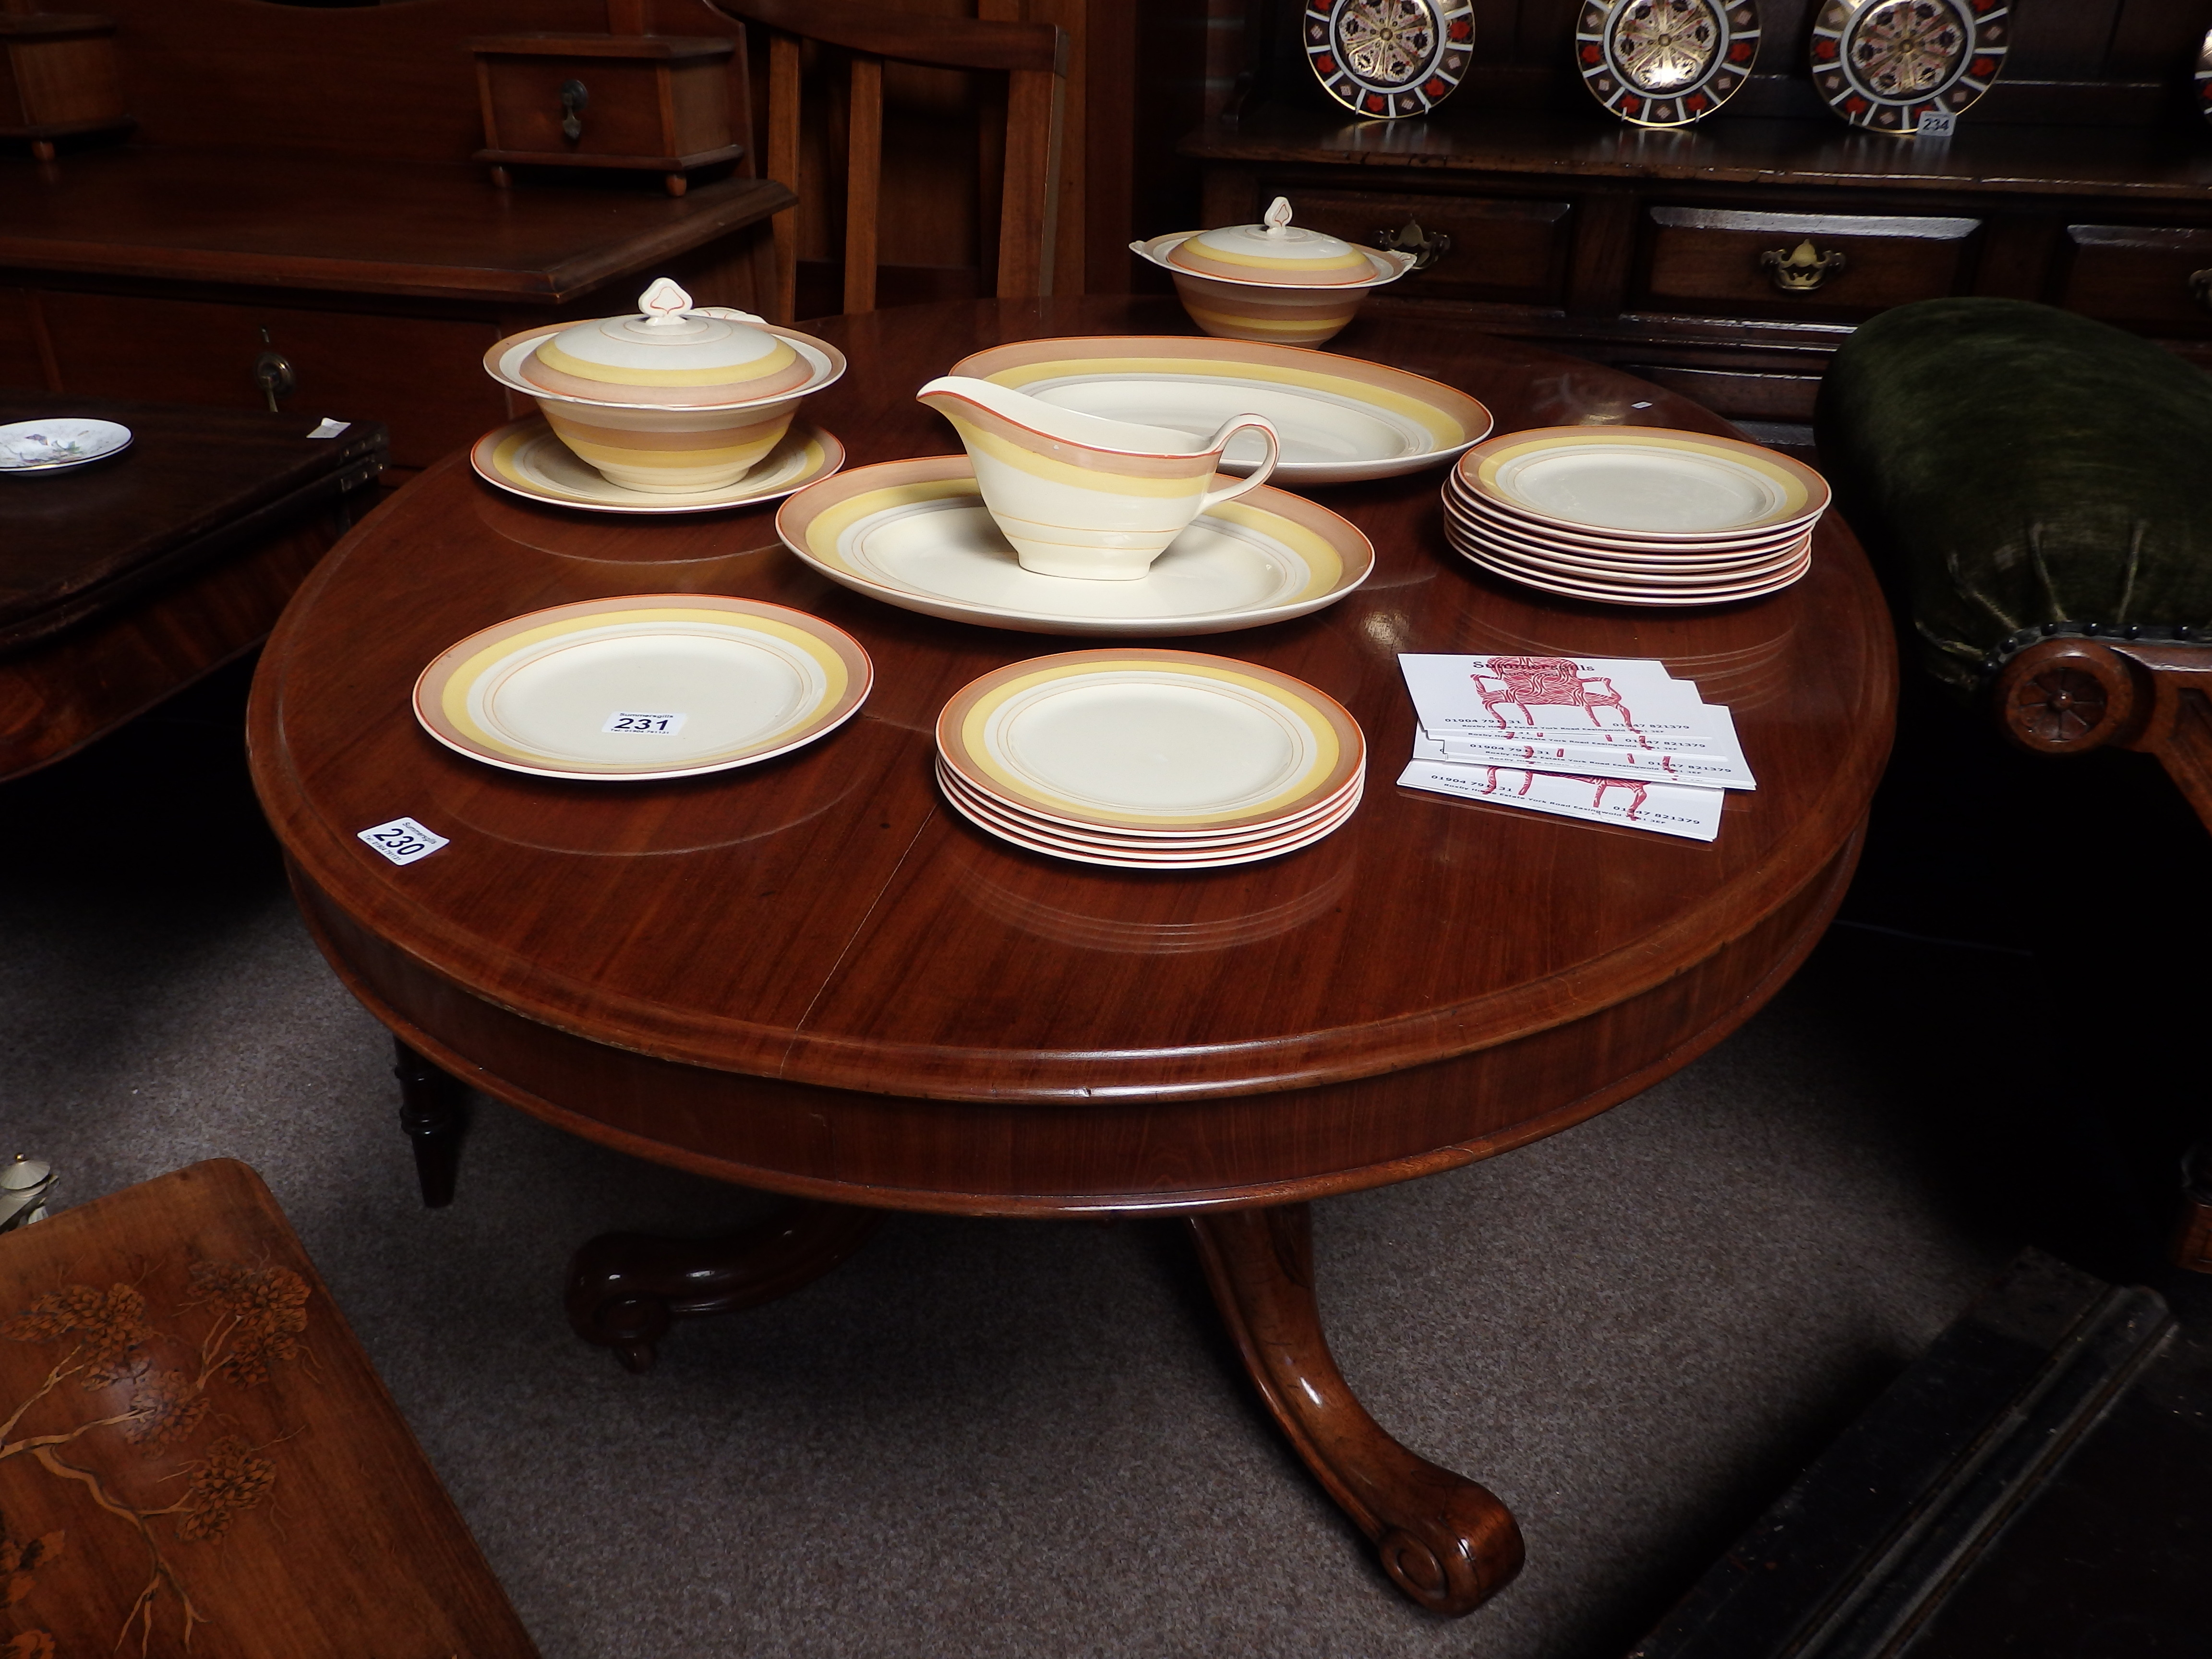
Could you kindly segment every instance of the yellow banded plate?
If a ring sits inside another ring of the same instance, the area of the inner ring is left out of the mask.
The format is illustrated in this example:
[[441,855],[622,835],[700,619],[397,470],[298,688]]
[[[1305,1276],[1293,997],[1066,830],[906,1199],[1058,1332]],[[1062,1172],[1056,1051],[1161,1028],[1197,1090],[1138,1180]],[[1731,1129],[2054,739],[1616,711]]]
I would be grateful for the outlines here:
[[613,483],[569,450],[541,416],[532,416],[498,428],[480,438],[471,451],[471,466],[489,484],[525,498],[595,512],[657,514],[696,513],[775,500],[834,474],[843,465],[846,453],[841,442],[826,430],[795,421],[775,448],[737,481],[716,489],[676,494],[634,490]]
[[935,617],[1024,632],[1157,637],[1236,631],[1285,620],[1333,605],[1364,582],[1375,565],[1373,546],[1355,526],[1329,509],[1264,485],[1198,518],[1136,580],[1087,580],[1024,570],[981,501],[969,458],[961,455],[884,463],[843,472],[792,496],[777,514],[778,534],[799,558],[835,582],[897,606]]
[[497,767],[538,776],[574,779],[656,779],[689,776],[753,763],[805,745],[839,726],[861,706],[872,684],[872,665],[857,640],[807,613],[763,602],[712,595],[657,593],[567,604],[502,622],[460,640],[428,664],[414,687],[414,711],[426,732],[450,749]]
[[1333,799],[1364,774],[1364,738],[1347,711],[1316,688],[1258,665],[1194,653],[1127,647],[1064,653],[1012,664],[974,680],[948,701],[936,724],[939,753],[963,781],[984,794],[1072,827],[1169,830],[1255,827],[1291,819]]
[[1582,426],[1538,428],[1499,435],[1478,445],[1458,459],[1454,476],[1470,492],[1537,524],[1631,541],[1688,544],[1742,538],[1747,532],[1810,524],[1828,505],[1829,486],[1817,471],[1784,455],[1753,444],[1701,433],[1645,427]]
[[[1490,410],[1477,399],[1433,380],[1365,360],[1304,348],[1233,339],[1169,336],[1068,337],[1028,341],[990,348],[956,362],[949,373],[992,381],[1080,412],[1206,437],[1237,413],[1263,414],[1279,430],[1281,456],[1272,477],[1282,484],[1314,484],[1399,476],[1445,463],[1487,435],[1495,422]],[[1242,474],[1258,464],[1265,451],[1260,439],[1248,433],[1232,440],[1222,462],[1224,471]]]

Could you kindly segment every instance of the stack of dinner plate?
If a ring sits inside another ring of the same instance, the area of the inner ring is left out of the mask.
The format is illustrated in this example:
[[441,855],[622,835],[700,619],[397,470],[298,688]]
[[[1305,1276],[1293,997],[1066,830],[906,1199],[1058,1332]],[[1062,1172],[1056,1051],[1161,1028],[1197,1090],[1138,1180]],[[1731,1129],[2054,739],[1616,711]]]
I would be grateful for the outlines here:
[[1320,841],[1349,819],[1359,804],[1364,774],[1364,738],[1347,712],[1325,694],[1287,675],[1240,660],[1169,649],[1081,651],[1017,662],[975,680],[948,702],[938,720],[939,782],[951,806],[981,830],[1033,852],[1119,868],[1200,869],[1279,856]]
[[1455,548],[1484,569],[1562,597],[1640,605],[1707,605],[1770,593],[1798,580],[1809,567],[1813,529],[1829,501],[1828,485],[1815,471],[1782,454],[1749,443],[1692,432],[1650,428],[1601,426],[1540,428],[1498,436],[1473,447],[1455,463],[1443,489],[1447,534]]

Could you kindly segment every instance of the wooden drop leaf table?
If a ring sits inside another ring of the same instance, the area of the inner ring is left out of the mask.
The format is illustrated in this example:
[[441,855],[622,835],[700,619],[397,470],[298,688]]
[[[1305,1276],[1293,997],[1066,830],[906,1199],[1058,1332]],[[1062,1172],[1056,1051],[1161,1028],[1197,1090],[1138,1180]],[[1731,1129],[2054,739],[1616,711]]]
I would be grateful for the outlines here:
[[[611,1147],[800,1200],[776,1220],[702,1246],[621,1235],[587,1245],[571,1273],[571,1319],[641,1366],[672,1317],[743,1306],[800,1285],[849,1253],[883,1210],[1030,1217],[1187,1215],[1219,1307],[1273,1414],[1407,1595],[1443,1613],[1473,1609],[1519,1567],[1518,1529],[1497,1497],[1399,1446],[1361,1408],[1332,1361],[1315,1311],[1307,1203],[1491,1157],[1588,1117],[1681,1067],[1748,1017],[1794,970],[1839,902],[1890,739],[1895,672],[1889,621],[1862,553],[1832,514],[1805,581],[1765,600],[1708,611],[1632,611],[1554,602],[1483,577],[1443,543],[1437,472],[1312,491],[1375,541],[1377,572],[1344,603],[1291,623],[1175,643],[1259,661],[1318,685],[1352,709],[1372,748],[1367,798],[1346,828],[1295,856],[1215,872],[1126,872],[1056,861],[988,838],[944,807],[933,781],[933,717],[975,675],[1066,642],[925,618],[830,586],[780,548],[767,510],[639,521],[522,503],[481,484],[455,456],[411,484],[324,563],[273,635],[249,717],[254,772],[310,926],[343,979],[397,1036],[428,1198],[451,1192],[454,1079]],[[763,765],[688,781],[605,786],[537,780],[482,766],[439,747],[410,716],[410,687],[433,655],[483,625],[564,601],[654,591],[736,594],[799,606],[853,632],[878,676],[861,715],[821,743]],[[1395,788],[1414,728],[1395,658],[1403,650],[1656,657],[1734,712],[1759,787],[1733,795],[1711,845]],[[912,390],[982,345],[1057,334],[1190,332],[1172,301],[1097,297],[915,307],[817,324],[855,366],[808,414],[844,439],[854,465],[956,448]],[[1362,320],[1337,347],[1443,380],[1488,402],[1504,429],[1584,421],[1727,429],[1701,408],[1617,373],[1445,326]],[[397,867],[356,836],[406,815],[451,842]]]

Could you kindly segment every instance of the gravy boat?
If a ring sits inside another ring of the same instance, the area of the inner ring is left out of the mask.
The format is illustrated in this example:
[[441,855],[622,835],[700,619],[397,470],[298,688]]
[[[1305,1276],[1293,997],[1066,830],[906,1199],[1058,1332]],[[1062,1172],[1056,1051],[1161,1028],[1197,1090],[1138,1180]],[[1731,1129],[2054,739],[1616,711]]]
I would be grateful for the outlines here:
[[[1026,569],[1048,575],[1096,580],[1134,580],[1145,577],[1152,562],[1198,515],[1261,484],[1275,467],[1279,446],[1275,428],[1257,413],[1231,416],[1208,438],[1069,410],[983,380],[944,376],[925,385],[916,397],[950,420],[969,453],[983,501]],[[1235,434],[1249,427],[1264,434],[1267,453],[1249,477],[1213,486],[1222,451]]]

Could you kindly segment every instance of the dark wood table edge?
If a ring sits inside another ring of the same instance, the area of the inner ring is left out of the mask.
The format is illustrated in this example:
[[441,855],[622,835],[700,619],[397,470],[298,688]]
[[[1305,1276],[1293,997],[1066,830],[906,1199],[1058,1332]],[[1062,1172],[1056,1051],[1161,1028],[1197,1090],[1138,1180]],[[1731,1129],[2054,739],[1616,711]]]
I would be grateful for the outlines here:
[[[1798,890],[1808,912],[1768,969],[1717,1018],[1612,1085],[1585,1093],[1496,1133],[1322,1177],[1259,1182],[1165,1194],[1156,1192],[972,1195],[823,1179],[707,1157],[625,1131],[566,1108],[509,1081],[395,1005],[349,956],[320,915],[317,893],[296,865],[288,862],[301,916],[319,950],[345,987],[405,1048],[427,1059],[447,1076],[570,1133],[615,1150],[738,1186],[809,1201],[896,1211],[1004,1218],[1094,1218],[1105,1215],[1194,1215],[1310,1200],[1366,1190],[1486,1158],[1559,1133],[1635,1096],[1705,1053],[1742,1025],[1785,984],[1825,933],[1856,869],[1864,832],[1863,821],[1822,872]],[[399,951],[458,1014],[473,1005],[533,1024],[527,1012],[490,1001],[449,981],[421,959]],[[1571,1026],[1601,1018],[1617,1004],[1589,1012]],[[909,1103],[922,1111],[948,1103],[916,1098]],[[1058,1108],[1080,1113],[1082,1104]]]

